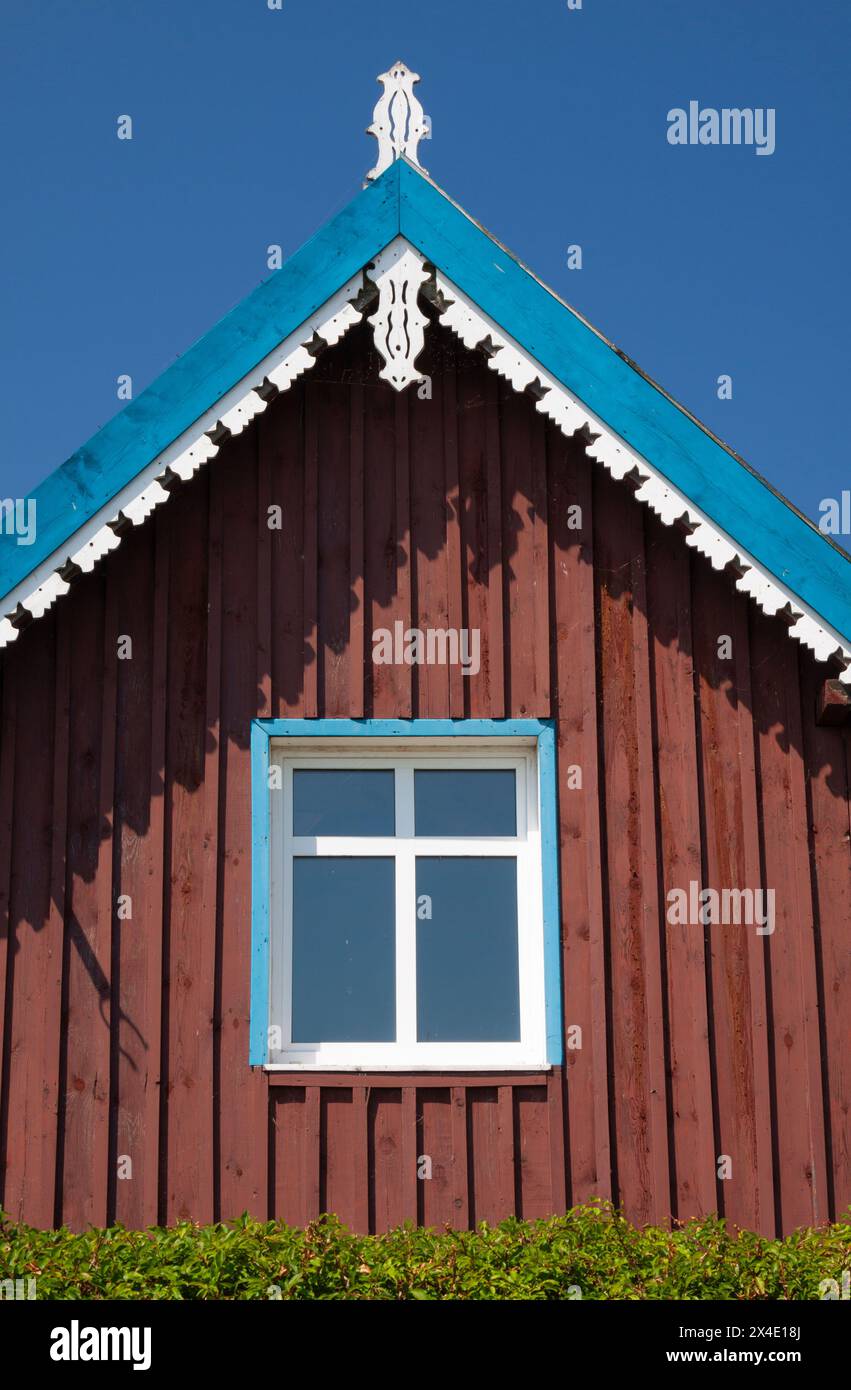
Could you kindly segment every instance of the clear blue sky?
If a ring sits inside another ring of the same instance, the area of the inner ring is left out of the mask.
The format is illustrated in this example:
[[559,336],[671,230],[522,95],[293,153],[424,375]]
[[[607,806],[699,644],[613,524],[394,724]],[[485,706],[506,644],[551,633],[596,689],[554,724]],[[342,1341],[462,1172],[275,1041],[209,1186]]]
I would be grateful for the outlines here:
[[[3,219],[3,429],[0,492],[19,496],[34,486],[119,409],[115,377],[130,372],[136,394],[266,275],[266,246],[280,242],[287,256],[357,192],[376,144],[363,133],[379,91],[374,78],[399,57],[423,75],[418,91],[434,129],[420,156],[437,182],[604,333],[814,519],[821,499],[851,485],[847,432],[849,389],[849,226],[851,4],[845,0],[589,0],[572,12],[564,0],[428,0],[284,0],[281,12],[261,0],[4,0],[0,131],[6,215]],[[767,158],[746,147],[673,147],[666,142],[667,112],[694,99],[709,107],[775,107],[777,151]],[[733,399],[719,401],[715,383],[722,372],[733,377]],[[116,118],[133,116],[133,142],[116,139]],[[582,244],[584,269],[567,269],[566,247]]]

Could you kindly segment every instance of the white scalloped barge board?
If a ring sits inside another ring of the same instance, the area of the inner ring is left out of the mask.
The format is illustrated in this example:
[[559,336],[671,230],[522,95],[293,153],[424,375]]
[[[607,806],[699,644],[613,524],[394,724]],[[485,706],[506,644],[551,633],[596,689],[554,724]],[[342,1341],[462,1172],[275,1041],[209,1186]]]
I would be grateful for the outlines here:
[[[39,619],[70,586],[58,572],[69,562],[84,573],[91,572],[98,560],[121,543],[113,527],[122,516],[135,525],[142,524],[154,508],[167,501],[170,493],[160,482],[168,469],[184,482],[218,453],[219,446],[209,437],[223,425],[234,435],[239,434],[268,404],[255,390],[267,380],[283,392],[317,360],[306,346],[316,334],[332,347],[363,316],[351,302],[365,286],[362,271],[347,283],[178,438],[64,544],[7,595],[2,606],[5,614],[14,613],[21,607]],[[15,639],[19,631],[5,615],[0,621],[0,649]]]
[[548,373],[516,341],[508,336],[451,281],[436,271],[436,286],[448,304],[439,318],[471,349],[489,339],[488,365],[520,392],[537,382],[545,393],[535,402],[536,410],[550,418],[568,437],[584,427],[595,438],[586,447],[586,454],[604,465],[615,479],[622,480],[628,473],[635,484],[635,497],[653,510],[667,527],[676,523],[686,532],[685,543],[706,556],[717,571],[731,566],[739,572],[735,587],[752,598],[769,617],[785,611],[789,616],[789,633],[824,663],[833,655],[847,664],[838,678],[851,685],[851,649],[831,627],[736,543],[648,462]]
[[[332,346],[363,316],[351,302],[369,278],[379,289],[379,307],[371,318],[378,351],[386,364],[381,373],[398,391],[421,379],[414,364],[422,345],[425,320],[417,307],[417,292],[427,277],[424,257],[399,236],[371,264],[349,282],[79,530],[71,542],[55,552],[5,598],[5,612],[16,612],[19,605],[38,619],[70,587],[57,571],[70,562],[85,573],[121,542],[113,527],[123,516],[137,526],[170,495],[160,481],[168,470],[185,481],[219,451],[210,437],[221,425],[238,435],[267,404],[256,390],[267,379],[283,392],[316,361],[304,342],[316,335]],[[838,679],[851,686],[851,649],[835,631],[723,531],[523,349],[438,270],[435,284],[447,303],[439,318],[470,350],[489,340],[488,365],[520,392],[537,382],[542,393],[534,406],[569,436],[584,428],[593,437],[585,452],[620,481],[629,474],[636,498],[650,507],[667,526],[679,525],[686,543],[707,557],[717,571],[731,566],[738,574],[735,585],[769,615],[787,614],[790,634],[824,663],[833,656],[846,664]],[[18,629],[5,617],[0,620],[0,649],[16,637]],[[403,309],[406,332],[395,340],[399,309]]]

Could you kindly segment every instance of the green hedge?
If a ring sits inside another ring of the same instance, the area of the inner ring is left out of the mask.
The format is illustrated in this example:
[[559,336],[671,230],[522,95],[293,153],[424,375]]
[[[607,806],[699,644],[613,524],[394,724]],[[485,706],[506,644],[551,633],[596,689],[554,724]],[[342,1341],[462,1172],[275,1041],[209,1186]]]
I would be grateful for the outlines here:
[[694,1220],[673,1231],[657,1228],[636,1229],[605,1203],[594,1203],[557,1218],[527,1223],[514,1219],[472,1232],[441,1232],[405,1227],[382,1236],[355,1236],[329,1216],[302,1230],[243,1218],[234,1224],[198,1227],[185,1222],[173,1228],[134,1232],[117,1227],[80,1233],[35,1230],[0,1217],[0,1280],[35,1278],[38,1299],[520,1299],[555,1300],[588,1299],[819,1299],[819,1283],[851,1269],[851,1220],[825,1228],[803,1230],[784,1240],[768,1240],[747,1232],[732,1232],[718,1219]]

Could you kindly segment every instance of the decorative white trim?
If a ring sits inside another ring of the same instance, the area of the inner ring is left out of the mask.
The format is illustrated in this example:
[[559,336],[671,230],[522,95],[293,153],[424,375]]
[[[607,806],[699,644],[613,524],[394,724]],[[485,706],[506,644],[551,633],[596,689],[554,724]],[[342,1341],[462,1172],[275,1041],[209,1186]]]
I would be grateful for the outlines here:
[[446,277],[437,271],[434,279],[440,300],[440,321],[450,328],[469,349],[485,346],[489,367],[509,382],[518,393],[531,388],[537,410],[552,420],[567,437],[583,430],[589,438],[585,453],[605,466],[615,479],[630,478],[637,499],[650,507],[667,526],[677,525],[685,534],[686,543],[707,557],[715,570],[730,569],[736,576],[736,587],[751,598],[769,616],[780,614],[789,625],[790,635],[812,651],[819,661],[825,662],[832,657],[845,665],[838,678],[851,686],[851,648],[832,627],[737,543],[656,469],[561,384]]
[[367,180],[375,180],[396,160],[403,155],[420,168],[417,152],[419,141],[427,135],[429,127],[422,106],[413,91],[414,84],[420,81],[419,75],[408,69],[404,63],[397,61],[388,71],[378,76],[377,81],[383,84],[384,91],[374,109],[372,124],[367,129],[367,133],[374,135],[378,143],[378,156],[376,164],[366,175]]
[[365,273],[377,286],[379,293],[378,308],[367,321],[373,326],[375,345],[385,364],[379,375],[399,391],[422,379],[415,366],[416,359],[424,346],[424,330],[428,322],[417,303],[420,287],[429,278],[422,257],[414,251],[403,237],[397,237],[375,260]]
[[[155,507],[167,500],[177,479],[185,481],[219,452],[216,440],[225,430],[238,435],[266,406],[265,383],[284,391],[316,361],[316,339],[331,347],[364,315],[352,302],[371,280],[379,291],[379,305],[371,319],[377,348],[385,363],[380,375],[399,391],[422,379],[414,364],[424,345],[425,318],[417,304],[419,290],[429,277],[424,257],[399,236],[365,270],[353,278],[283,342],[5,597],[0,625],[0,650],[15,639],[19,630],[8,618],[26,611],[33,619],[41,617],[69,588],[68,580],[79,572],[89,573],[101,557],[118,546],[126,525],[141,525]],[[851,646],[809,606],[783,584],[557,380],[438,270],[434,275],[440,319],[469,348],[485,347],[489,366],[520,392],[531,390],[537,409],[569,436],[583,430],[588,437],[586,453],[619,480],[629,478],[637,499],[650,507],[666,526],[678,526],[687,544],[708,558],[715,570],[732,570],[737,588],[769,616],[780,615],[788,623],[790,634],[824,663],[833,658],[842,667],[838,679],[851,686]]]
[[5,597],[0,622],[0,649],[15,640],[19,631],[7,616],[25,611],[39,619],[69,588],[68,578],[80,572],[89,573],[103,556],[118,546],[126,525],[141,525],[155,508],[169,499],[169,486],[178,480],[186,481],[219,452],[216,440],[225,431],[237,435],[268,405],[261,392],[266,382],[283,392],[316,362],[315,340],[320,338],[322,347],[335,345],[363,316],[352,302],[364,288],[363,273],[357,274],[291,334],[74,534]]

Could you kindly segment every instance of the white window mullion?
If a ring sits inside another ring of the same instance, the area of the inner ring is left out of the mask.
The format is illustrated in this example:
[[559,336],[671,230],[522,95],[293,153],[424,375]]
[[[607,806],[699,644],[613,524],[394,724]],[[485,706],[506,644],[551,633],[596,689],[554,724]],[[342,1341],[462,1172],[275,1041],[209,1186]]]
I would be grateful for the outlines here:
[[396,853],[396,919],[397,1043],[401,1046],[413,1046],[416,1041],[416,925],[414,831],[414,772],[411,763],[400,762],[395,769],[396,821],[397,848]]
[[396,858],[396,988],[397,1044],[412,1047],[416,1041],[416,897],[414,844],[412,840],[399,842]]

